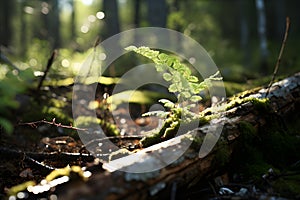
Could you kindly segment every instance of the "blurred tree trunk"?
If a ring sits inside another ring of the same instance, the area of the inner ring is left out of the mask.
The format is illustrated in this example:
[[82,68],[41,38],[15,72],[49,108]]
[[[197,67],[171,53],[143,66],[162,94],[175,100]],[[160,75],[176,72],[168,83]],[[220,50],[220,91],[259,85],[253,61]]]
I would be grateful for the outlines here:
[[[148,10],[147,15],[147,19],[149,23],[149,26],[154,27],[162,27],[162,28],[166,27],[168,12],[168,7],[166,1],[167,0],[147,0],[147,4]],[[160,44],[164,44],[166,47],[170,45],[170,38],[168,37],[163,37],[162,35],[156,38],[159,45]]]
[[37,15],[41,20],[40,19],[41,24],[36,25],[34,28],[34,36],[42,40],[45,40],[49,42],[52,47],[52,48],[56,48],[60,47],[60,18],[59,1],[57,0],[43,0],[41,4],[41,9],[39,13]]
[[251,61],[250,56],[250,48],[251,48],[249,44],[249,26],[248,11],[247,13],[248,8],[247,1],[240,1],[238,0],[237,3],[239,4],[240,18],[240,45],[243,52],[243,65],[247,67],[248,66],[249,66]]
[[135,28],[138,28],[140,25],[140,17],[141,19],[140,12],[141,4],[141,0],[135,0],[134,3],[134,24]]
[[12,38],[12,31],[11,22],[11,18],[14,12],[15,3],[14,0],[1,0],[0,3],[0,44],[7,47],[9,46]]
[[168,13],[168,9],[167,5],[166,0],[147,0],[148,12],[148,21],[150,26],[159,27],[166,27],[167,17]]
[[118,4],[116,0],[103,0],[103,8],[105,15],[104,21],[105,25],[103,36],[103,39],[105,39],[120,32],[119,13]]
[[275,3],[275,7],[276,27],[275,25],[276,31],[276,38],[280,40],[282,40],[285,30],[285,18],[286,20],[285,11],[285,1],[283,0],[276,0]]
[[71,40],[74,40],[76,37],[76,16],[75,12],[76,6],[74,0],[70,0],[70,4],[72,8],[71,17]]
[[[133,15],[134,13],[133,20],[134,26],[135,28],[139,28],[140,27],[141,15],[140,10],[141,12],[141,0],[134,0],[134,11]],[[137,34],[136,33],[134,37],[135,43],[138,43],[140,39],[140,36]]]
[[260,48],[261,64],[260,69],[263,74],[269,73],[268,72],[267,60],[268,54],[267,44],[266,31],[266,20],[265,5],[264,0],[256,0],[257,17],[258,21],[257,26],[259,39],[260,41]]
[[27,28],[26,15],[27,15],[24,11],[25,5],[26,7],[26,2],[24,1],[23,0],[20,4],[20,21],[21,29],[19,37],[20,37],[20,52],[19,52],[22,57],[25,57],[27,48]]
[[51,9],[52,7],[50,14],[49,12],[48,20],[47,20],[49,25],[48,28],[49,36],[52,41],[52,44],[53,48],[57,48],[60,47],[60,15],[59,4],[58,0],[51,0]]

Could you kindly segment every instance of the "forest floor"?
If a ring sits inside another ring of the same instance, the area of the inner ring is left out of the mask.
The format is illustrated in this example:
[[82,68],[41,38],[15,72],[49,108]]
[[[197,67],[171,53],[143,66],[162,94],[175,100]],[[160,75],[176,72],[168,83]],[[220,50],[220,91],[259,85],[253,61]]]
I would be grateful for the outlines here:
[[[27,94],[20,96],[21,107],[17,110],[12,111],[17,122],[15,125],[15,130],[13,134],[8,135],[1,132],[0,151],[1,156],[0,171],[0,198],[8,198],[8,194],[16,195],[15,199],[32,199],[45,197],[50,199],[51,195],[55,193],[51,188],[37,195],[29,192],[24,184],[33,181],[37,183],[41,181],[55,169],[62,168],[69,166],[75,166],[86,167],[94,173],[105,173],[100,164],[96,163],[94,159],[85,148],[78,135],[76,128],[71,125],[72,117],[72,86],[49,87],[47,86],[38,91],[29,91]],[[220,173],[213,177],[208,177],[204,180],[200,180],[192,187],[179,189],[175,192],[176,199],[238,199],[246,199],[245,197],[258,191],[264,191],[259,199],[269,199],[271,196],[274,199],[300,199],[300,159],[298,154],[297,160],[293,156],[293,162],[287,163],[282,168],[263,163],[258,164],[254,163],[252,166],[241,168],[249,170],[247,172],[235,171],[241,163],[234,161],[234,166],[230,163],[222,169],[220,169]],[[141,117],[141,114],[150,108],[145,105],[131,104],[131,115],[135,121],[130,120],[122,114],[127,111],[121,106],[115,111],[114,120],[109,112],[105,109],[98,108],[97,115],[106,117],[105,121],[110,121],[118,120],[118,128],[123,136],[115,136],[111,135],[109,139],[118,146],[133,151],[140,148],[139,141],[143,132],[156,127],[160,121],[151,119],[148,117]],[[112,88],[103,90],[97,90],[97,95],[99,103],[103,102],[103,93],[110,92]],[[255,161],[260,153],[253,150],[251,155]],[[202,109],[208,106],[210,102],[202,104]],[[289,152],[286,150],[283,156],[290,157]],[[299,140],[299,135],[296,135],[293,140]],[[145,126],[144,130],[136,128]],[[15,191],[10,190],[13,186]]]

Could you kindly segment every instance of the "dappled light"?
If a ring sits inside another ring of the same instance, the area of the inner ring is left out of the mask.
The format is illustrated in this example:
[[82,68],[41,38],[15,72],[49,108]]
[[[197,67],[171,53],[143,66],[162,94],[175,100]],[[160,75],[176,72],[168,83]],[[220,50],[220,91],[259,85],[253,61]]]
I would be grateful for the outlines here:
[[21,199],[183,199],[237,199],[284,200],[300,198],[300,125],[299,121],[300,99],[300,60],[299,56],[300,40],[299,9],[300,1],[266,0],[245,1],[231,0],[227,1],[141,0],[1,0],[0,8],[0,199],[16,200]]

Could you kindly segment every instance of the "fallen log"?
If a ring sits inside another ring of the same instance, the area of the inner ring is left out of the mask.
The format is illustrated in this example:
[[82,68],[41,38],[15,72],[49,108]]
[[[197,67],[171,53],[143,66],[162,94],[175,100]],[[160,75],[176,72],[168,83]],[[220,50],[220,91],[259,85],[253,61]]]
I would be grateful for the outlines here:
[[[197,131],[197,135],[204,135],[208,133],[211,128],[222,124],[223,128],[221,137],[219,141],[212,151],[206,156],[199,156],[199,145],[193,143],[189,149],[185,151],[181,157],[168,166],[158,170],[144,173],[129,173],[133,171],[142,171],[141,167],[149,165],[159,165],[164,164],[164,160],[156,157],[162,158],[173,157],[176,152],[181,152],[183,147],[182,143],[186,142],[187,138],[183,135],[152,146],[144,149],[139,152],[122,158],[121,160],[117,159],[103,165],[107,172],[95,173],[91,176],[87,182],[79,181],[72,181],[62,186],[57,188],[55,192],[59,199],[142,199],[165,197],[170,198],[174,193],[174,188],[188,187],[193,185],[202,179],[216,173],[223,164],[218,158],[220,153],[228,157],[233,154],[235,141],[241,136],[241,124],[246,124],[251,125],[251,129],[258,130],[266,126],[285,126],[284,119],[290,119],[291,115],[295,120],[299,118],[300,98],[300,72],[295,75],[275,83],[269,88],[269,93],[267,88],[259,88],[244,92],[230,99],[228,103],[228,107],[223,111],[219,118],[210,123],[200,127]],[[264,103],[257,101],[268,97],[268,103]]]

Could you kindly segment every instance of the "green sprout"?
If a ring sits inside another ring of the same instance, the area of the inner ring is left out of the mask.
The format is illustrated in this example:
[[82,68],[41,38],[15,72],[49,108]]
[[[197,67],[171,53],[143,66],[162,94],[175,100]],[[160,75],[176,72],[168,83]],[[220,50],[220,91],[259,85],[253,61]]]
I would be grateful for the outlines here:
[[[222,80],[222,77],[218,77],[219,71],[212,75],[208,78],[201,82],[199,80],[196,76],[193,76],[191,70],[184,64],[179,61],[179,59],[174,56],[165,54],[155,50],[143,46],[138,48],[134,46],[128,46],[126,50],[135,52],[139,54],[152,60],[156,65],[155,65],[157,72],[161,72],[163,77],[166,81],[171,83],[168,89],[170,93],[175,93],[177,98],[178,102],[182,102],[189,101],[195,103],[201,100],[200,92],[206,89],[210,86],[212,81]],[[160,102],[163,103],[166,108],[172,109],[176,108],[177,109],[185,110],[180,104],[176,104],[169,100],[165,99],[161,99]],[[194,106],[194,104],[186,106],[187,110]]]
[[[159,117],[164,118],[168,117],[169,119],[165,121],[163,126],[159,132],[154,134],[162,138],[166,138],[166,136],[173,135],[169,132],[175,132],[179,126],[181,122],[188,123],[194,120],[200,119],[202,115],[192,112],[192,109],[202,98],[199,93],[212,85],[212,81],[217,81],[222,80],[222,77],[219,77],[219,71],[207,78],[200,82],[198,78],[192,74],[192,72],[188,66],[182,63],[179,59],[174,56],[165,54],[155,50],[153,50],[148,47],[140,47],[130,46],[124,49],[132,51],[152,60],[155,64],[156,71],[162,74],[164,80],[170,83],[168,88],[169,92],[174,93],[177,98],[177,104],[167,99],[162,99],[158,100],[164,105],[164,107],[170,110],[169,112],[161,111],[156,111],[145,113],[143,116],[155,115]],[[180,117],[184,115],[184,118]]]

